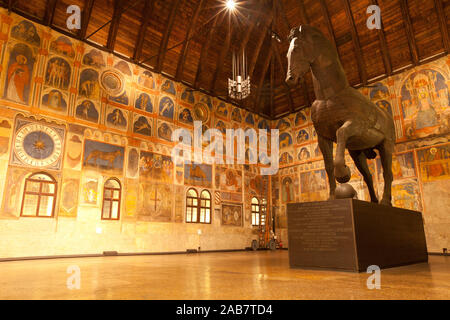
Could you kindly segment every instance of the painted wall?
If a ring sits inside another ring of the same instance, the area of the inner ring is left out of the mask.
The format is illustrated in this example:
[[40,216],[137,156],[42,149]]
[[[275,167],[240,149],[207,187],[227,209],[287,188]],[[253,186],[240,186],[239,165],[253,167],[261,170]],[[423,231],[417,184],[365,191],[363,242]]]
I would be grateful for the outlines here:
[[[449,104],[450,94],[450,55],[438,60],[404,72],[377,83],[374,87],[359,90],[381,108],[388,110],[394,117],[397,137],[396,152],[393,162],[394,181],[393,188],[393,202],[394,206],[423,212],[428,246],[428,251],[442,253],[442,249],[450,247],[450,108]],[[299,201],[303,202],[324,200],[328,199],[328,185],[327,178],[317,141],[317,137],[310,118],[310,109],[306,109],[294,115],[290,115],[274,123],[280,130],[281,169],[278,176],[272,178],[272,201],[276,208],[277,214],[276,221],[286,240],[286,203]],[[357,191],[359,199],[370,200],[369,195],[362,178],[349,156],[346,160],[352,171],[351,183]],[[383,192],[382,170],[378,159],[373,159],[369,166],[374,178],[379,194]]]
[[[267,126],[267,120],[197,92],[190,91],[184,86],[140,68],[17,16],[0,9],[1,86],[0,93],[0,258],[32,256],[79,254],[98,254],[104,251],[133,252],[150,252],[183,251],[187,249],[215,250],[222,249],[245,249],[257,236],[256,229],[251,226],[251,196],[268,197],[268,179],[260,176],[258,167],[245,165],[225,166],[177,166],[171,160],[171,133],[178,128],[185,128],[192,132],[194,119],[203,121],[204,130],[211,128],[255,128]],[[57,193],[54,218],[38,218],[20,217],[25,181],[31,174],[43,171],[49,174],[57,181]],[[212,194],[212,225],[185,224],[185,198],[187,189],[192,187],[200,191],[206,189]],[[104,181],[112,177],[117,178],[122,185],[120,221],[106,221],[101,219]],[[39,143],[27,141],[27,127],[37,125],[50,131]],[[36,153],[36,157],[46,152],[48,145],[57,146],[58,151],[49,163],[32,162],[26,155]],[[222,205],[235,205],[222,212]]]

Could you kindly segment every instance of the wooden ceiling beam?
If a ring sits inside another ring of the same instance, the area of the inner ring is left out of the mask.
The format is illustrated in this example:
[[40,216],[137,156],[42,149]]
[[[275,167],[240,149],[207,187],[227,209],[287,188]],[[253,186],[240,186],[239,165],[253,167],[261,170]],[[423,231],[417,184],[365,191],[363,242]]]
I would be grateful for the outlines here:
[[419,57],[417,44],[414,35],[414,31],[412,25],[411,19],[410,17],[408,5],[406,0],[400,0],[400,3],[403,21],[405,28],[412,61],[415,66],[419,64]]
[[161,72],[165,58],[165,55],[167,51],[167,46],[170,35],[172,31],[173,26],[176,15],[177,12],[181,2],[181,0],[174,0],[171,9],[168,22],[162,39],[161,42],[157,59],[157,62],[155,70],[157,72]]
[[264,81],[266,77],[269,67],[272,58],[273,50],[269,50],[269,51],[263,64],[262,70],[263,72],[258,84],[257,97],[256,102],[254,106],[253,112],[256,113],[260,103],[261,97],[263,90]]
[[107,44],[106,46],[107,50],[111,52],[114,51],[114,48],[120,21],[123,11],[123,6],[124,2],[121,0],[115,0],[114,3],[114,7],[113,16],[109,30],[108,35]]
[[263,45],[265,39],[268,33],[267,31],[269,27],[273,20],[273,15],[270,15],[270,16],[266,21],[265,25],[261,28],[263,30],[262,31],[257,41],[257,44],[255,49],[255,53],[251,60],[249,64],[249,74],[251,80],[253,77],[254,70],[256,66],[256,63],[261,52]]
[[215,92],[215,91],[217,80],[219,76],[222,71],[224,62],[229,50],[231,42],[232,32],[232,28],[231,24],[230,15],[229,17],[227,27],[226,36],[224,44],[224,46],[220,52],[219,56],[217,60],[216,66],[212,81],[211,80],[210,92]]
[[307,14],[305,5],[304,4],[304,0],[297,0],[298,6],[300,10],[300,17],[302,21],[302,24],[307,24],[308,26],[311,22]]
[[200,0],[197,5],[194,12],[193,16],[189,24],[186,34],[185,40],[182,47],[179,60],[177,66],[176,76],[175,78],[179,81],[182,79],[185,61],[189,47],[190,41],[193,35],[195,29],[197,25],[197,22],[200,16],[200,13],[202,10],[205,0]]
[[197,69],[196,75],[194,83],[194,87],[198,88],[202,71],[211,43],[214,30],[215,30],[217,25],[218,19],[220,15],[219,14],[215,16],[215,17],[212,25],[208,32],[207,38],[205,42],[203,44],[201,51],[199,63]]
[[153,15],[155,0],[145,0],[144,13],[142,17],[137,39],[133,55],[133,60],[137,62],[140,61],[142,54],[142,50],[147,28],[151,18]]
[[445,51],[448,53],[450,52],[450,39],[448,30],[447,21],[446,17],[442,0],[434,0],[435,4],[435,9],[436,7],[439,23],[440,29],[443,41]]
[[52,25],[55,11],[57,2],[57,0],[47,0],[45,13],[44,16],[42,24],[46,26],[50,26]]
[[353,44],[355,52],[360,78],[363,84],[366,85],[368,80],[367,77],[367,71],[366,71],[360,43],[354,19],[349,1],[350,0],[343,0],[345,10],[348,22],[349,22],[351,31]]
[[326,5],[325,0],[320,0],[320,5],[325,21],[327,25],[328,31],[331,37],[332,42],[334,45],[337,50],[337,48],[336,39],[334,31],[328,10]]
[[85,0],[85,3],[82,15],[81,28],[79,34],[79,39],[84,40],[85,40],[88,27],[90,18],[92,13],[94,2],[94,0]]
[[[384,30],[383,22],[381,21],[382,24],[380,29],[378,29],[378,34],[382,55],[386,73],[388,76],[392,75],[393,69],[391,60],[388,47],[386,38]],[[374,5],[379,6],[378,1],[379,0],[371,0],[372,5]]]

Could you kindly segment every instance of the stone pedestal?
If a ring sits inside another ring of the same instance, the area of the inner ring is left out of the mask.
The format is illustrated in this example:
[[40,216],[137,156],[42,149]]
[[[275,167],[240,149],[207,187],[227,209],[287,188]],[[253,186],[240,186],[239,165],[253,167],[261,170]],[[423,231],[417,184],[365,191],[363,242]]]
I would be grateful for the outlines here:
[[288,225],[289,255],[290,267],[295,268],[317,268],[332,269],[359,272],[366,272],[368,266],[374,265],[385,268],[424,262],[428,261],[426,242],[422,217],[420,212],[391,207],[350,199],[329,201],[292,204],[287,205]]

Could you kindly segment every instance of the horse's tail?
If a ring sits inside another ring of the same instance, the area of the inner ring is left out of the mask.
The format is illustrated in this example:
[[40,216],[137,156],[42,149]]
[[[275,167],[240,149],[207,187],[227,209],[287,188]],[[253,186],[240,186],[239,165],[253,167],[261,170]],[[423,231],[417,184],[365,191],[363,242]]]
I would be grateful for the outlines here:
[[366,158],[371,159],[375,159],[377,157],[377,153],[376,153],[374,148],[370,148],[372,149],[367,149],[363,151],[366,157]]

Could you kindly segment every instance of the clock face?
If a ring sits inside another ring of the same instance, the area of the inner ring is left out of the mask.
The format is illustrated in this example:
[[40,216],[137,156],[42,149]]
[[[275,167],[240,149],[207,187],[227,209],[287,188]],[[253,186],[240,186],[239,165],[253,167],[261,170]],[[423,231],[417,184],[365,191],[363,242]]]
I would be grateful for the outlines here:
[[62,151],[62,140],[59,134],[53,128],[38,124],[27,124],[18,131],[15,139],[14,150],[15,154],[20,160],[24,164],[36,167],[47,167],[56,163],[60,158]]

